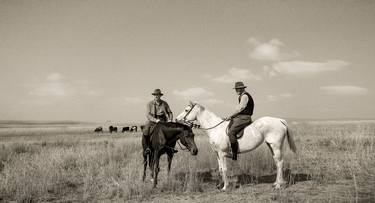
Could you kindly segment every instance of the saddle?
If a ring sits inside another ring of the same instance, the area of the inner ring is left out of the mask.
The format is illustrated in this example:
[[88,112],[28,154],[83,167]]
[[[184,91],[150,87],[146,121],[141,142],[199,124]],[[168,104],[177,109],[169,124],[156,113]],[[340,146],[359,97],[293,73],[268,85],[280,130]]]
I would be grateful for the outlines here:
[[248,126],[245,126],[241,131],[236,134],[236,138],[238,139],[242,138],[242,137],[244,133],[244,129]]
[[[236,134],[236,138],[239,139],[243,137],[245,128],[249,126],[249,124],[250,126],[252,122],[249,123],[245,126]],[[229,124],[227,127],[227,132],[228,130],[228,129],[230,126]]]

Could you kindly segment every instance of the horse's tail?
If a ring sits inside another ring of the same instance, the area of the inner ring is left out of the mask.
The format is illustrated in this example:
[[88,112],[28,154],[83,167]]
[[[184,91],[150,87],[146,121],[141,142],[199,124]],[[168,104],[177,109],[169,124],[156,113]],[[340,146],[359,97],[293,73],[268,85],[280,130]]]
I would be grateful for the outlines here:
[[297,150],[294,140],[294,137],[292,132],[289,128],[286,121],[285,120],[281,120],[281,122],[284,126],[285,124],[286,130],[287,140],[290,148],[295,154]]

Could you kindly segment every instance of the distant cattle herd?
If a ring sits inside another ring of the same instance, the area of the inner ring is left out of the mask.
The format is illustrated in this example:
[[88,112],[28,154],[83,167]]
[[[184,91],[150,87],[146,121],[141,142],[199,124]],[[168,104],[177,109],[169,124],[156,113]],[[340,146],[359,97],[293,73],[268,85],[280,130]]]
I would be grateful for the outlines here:
[[[138,126],[134,125],[135,126],[128,126],[122,127],[122,129],[120,128],[122,133],[127,132],[137,132],[138,130]],[[118,131],[118,127],[114,126],[112,126],[112,125],[108,127],[108,132],[113,133],[117,133]],[[96,128],[95,128],[94,132],[104,132],[103,128],[104,127],[100,126]],[[200,125],[196,124],[193,124],[192,128],[200,128]],[[140,128],[142,131],[144,127],[144,125],[141,125]]]
[[[122,127],[121,133],[122,131],[122,133],[127,132],[136,132],[138,131],[138,127],[136,126],[129,126],[125,127]],[[112,125],[108,127],[108,132],[113,133],[117,133],[118,131],[118,127],[114,126],[112,126]],[[95,128],[94,132],[104,132],[103,128],[104,127],[100,126],[96,128]]]

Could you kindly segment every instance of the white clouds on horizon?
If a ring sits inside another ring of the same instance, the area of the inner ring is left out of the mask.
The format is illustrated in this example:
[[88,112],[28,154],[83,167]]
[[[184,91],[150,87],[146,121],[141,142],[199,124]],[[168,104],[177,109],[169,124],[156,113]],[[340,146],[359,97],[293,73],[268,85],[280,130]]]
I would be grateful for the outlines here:
[[262,77],[259,75],[255,74],[249,69],[232,68],[227,71],[229,72],[221,76],[210,79],[215,82],[224,83],[233,83],[237,81],[252,80],[258,81],[262,80]]
[[349,63],[341,60],[329,60],[325,62],[316,62],[302,61],[298,61],[294,60],[296,61],[288,61],[278,62],[271,65],[270,67],[266,66],[264,68],[265,71],[268,71],[269,75],[272,76],[279,74],[298,76],[307,76],[314,75],[325,72],[332,72],[341,70],[344,67],[349,65]]
[[279,40],[275,38],[270,40],[270,41],[263,43],[258,40],[257,39],[252,37],[247,41],[254,46],[254,47],[250,54],[250,57],[257,60],[266,61],[276,61],[287,60],[295,57],[299,55],[298,52],[294,51],[289,53],[285,52],[282,52],[280,48],[285,47],[285,44]]
[[349,95],[367,95],[369,91],[367,88],[357,86],[349,85],[336,85],[332,86],[323,86],[319,88],[327,94],[334,95],[340,95],[344,96]]

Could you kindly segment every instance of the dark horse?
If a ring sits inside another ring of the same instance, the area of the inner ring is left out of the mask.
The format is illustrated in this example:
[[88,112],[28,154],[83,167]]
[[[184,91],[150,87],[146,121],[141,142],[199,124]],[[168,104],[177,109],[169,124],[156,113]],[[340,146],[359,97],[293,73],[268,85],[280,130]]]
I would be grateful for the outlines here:
[[[194,139],[194,134],[189,126],[180,123],[168,122],[158,122],[154,128],[150,136],[150,143],[151,153],[147,154],[143,153],[144,161],[144,166],[143,181],[145,180],[146,174],[147,165],[148,163],[151,170],[151,175],[154,181],[153,187],[156,187],[157,183],[157,179],[160,168],[159,167],[159,161],[162,154],[166,153],[168,157],[168,176],[169,176],[171,165],[172,159],[174,154],[173,150],[178,140],[190,151],[192,155],[197,155],[198,151]],[[142,142],[143,148],[143,152],[145,152],[145,141],[143,137]]]

